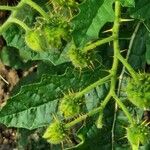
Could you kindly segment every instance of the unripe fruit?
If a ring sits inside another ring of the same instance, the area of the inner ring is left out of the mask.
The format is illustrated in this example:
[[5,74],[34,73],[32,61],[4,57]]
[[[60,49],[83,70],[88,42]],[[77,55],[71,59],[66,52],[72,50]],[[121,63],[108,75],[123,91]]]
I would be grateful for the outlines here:
[[43,33],[46,39],[47,43],[47,45],[48,45],[52,48],[61,48],[62,44],[62,40],[66,40],[67,42],[68,34],[67,36],[68,31],[65,29],[61,27],[54,27],[50,25],[46,24],[48,25],[44,25],[42,31],[43,29]]
[[66,118],[74,117],[75,116],[79,114],[81,110],[81,100],[84,100],[82,99],[77,98],[76,99],[75,94],[68,94],[70,95],[65,95],[64,97],[60,102],[59,109],[61,114]]
[[52,123],[46,130],[43,136],[43,138],[45,138],[49,143],[54,144],[58,144],[64,141],[66,137],[66,132],[64,128],[64,126],[61,122],[57,121],[56,121]]
[[143,124],[134,124],[127,128],[127,138],[130,143],[132,146],[133,147],[138,147],[140,143],[141,144],[148,144],[150,141],[150,128],[147,126]]
[[80,50],[75,48],[71,48],[68,53],[68,55],[71,61],[75,68],[79,68],[82,69],[88,67],[88,59],[86,54],[82,54]]
[[132,103],[138,107],[143,109],[146,110],[150,110],[150,74],[149,74],[144,73],[139,75],[139,82],[136,82],[132,79],[128,80],[128,82],[126,90],[128,98]]
[[44,36],[42,35],[41,34],[38,30],[30,30],[32,31],[28,31],[25,35],[25,41],[28,47],[35,51],[40,52],[40,51],[44,51],[46,47]]

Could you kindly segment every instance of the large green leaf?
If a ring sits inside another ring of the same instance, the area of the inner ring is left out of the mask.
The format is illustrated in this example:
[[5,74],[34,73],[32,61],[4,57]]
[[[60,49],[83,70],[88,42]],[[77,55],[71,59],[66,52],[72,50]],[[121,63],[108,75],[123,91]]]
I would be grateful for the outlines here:
[[73,27],[74,25],[73,36],[76,46],[82,46],[88,41],[97,39],[99,34],[99,30],[103,27],[104,24],[108,22],[112,22],[114,19],[114,12],[112,8],[112,3],[113,5],[114,0],[87,0],[79,6],[79,13],[72,21]]
[[63,97],[63,93],[67,94],[69,89],[75,91],[75,92],[81,90],[85,87],[92,83],[100,78],[100,77],[105,75],[106,74],[99,69],[96,70],[93,76],[92,74],[92,77],[89,71],[83,73],[82,75],[78,73],[79,72],[74,70],[70,69],[64,74],[62,75],[44,75],[40,83],[28,84],[30,85],[23,86],[18,94],[14,96],[9,99],[7,104],[0,112],[0,123],[2,123],[8,126],[15,127],[23,128],[32,129],[40,127],[47,125],[51,122],[53,113],[57,113],[57,110],[58,100]]

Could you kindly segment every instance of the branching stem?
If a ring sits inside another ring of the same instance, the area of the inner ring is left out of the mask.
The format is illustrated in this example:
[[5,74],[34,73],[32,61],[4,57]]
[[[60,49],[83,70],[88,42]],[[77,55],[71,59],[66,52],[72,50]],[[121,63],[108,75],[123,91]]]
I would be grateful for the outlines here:
[[14,18],[10,18],[8,21],[9,23],[13,23],[17,24],[23,28],[26,32],[30,30],[30,28],[23,22],[18,19]]

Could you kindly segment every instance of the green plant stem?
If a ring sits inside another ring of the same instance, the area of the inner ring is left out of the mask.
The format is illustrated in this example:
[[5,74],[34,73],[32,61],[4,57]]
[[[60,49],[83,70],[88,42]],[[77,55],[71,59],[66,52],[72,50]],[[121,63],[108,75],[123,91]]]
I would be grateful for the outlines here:
[[[0,36],[6,29],[7,31],[7,29],[10,25],[12,23],[11,20],[13,18],[15,18],[17,13],[25,4],[24,1],[26,0],[21,0],[17,6],[16,6],[14,10],[12,10],[12,12],[8,19],[6,19],[8,20],[4,22],[0,27]],[[3,5],[3,7],[4,7],[4,6]],[[9,20],[10,20],[10,21],[9,22]]]
[[70,128],[84,120],[88,117],[90,117],[96,114],[97,113],[102,112],[100,111],[104,111],[103,110],[109,101],[111,97],[111,94],[110,91],[104,100],[101,104],[101,106],[92,110],[86,114],[84,115],[79,116],[78,118],[70,122],[65,125],[65,128]]
[[[121,1],[117,0],[115,2],[115,18],[113,26],[113,35],[114,39],[113,42],[114,56],[113,63],[111,71],[113,73],[113,77],[111,79],[111,92],[113,95],[114,90],[115,91],[117,80],[117,76],[118,64],[119,62],[117,56],[119,52],[120,54],[119,39],[119,33],[120,23],[121,9],[120,2]],[[114,146],[113,147],[114,143],[114,131],[113,127],[114,128],[112,124],[112,131],[111,129],[112,135],[112,150],[113,150]]]
[[111,90],[112,92],[115,91],[117,78],[118,63],[118,59],[117,56],[120,51],[119,42],[119,35],[120,19],[121,9],[120,11],[121,7],[120,9],[120,2],[121,1],[117,0],[115,2],[115,18],[113,28],[113,34],[114,40],[113,40],[114,56],[113,63],[111,71],[113,75],[111,79]]
[[115,99],[118,105],[123,111],[127,117],[130,123],[133,124],[134,124],[134,122],[131,115],[130,114],[126,107],[117,96],[114,92],[112,96],[114,99]]
[[8,21],[8,22],[17,24],[23,28],[26,32],[30,30],[30,28],[23,22],[15,18],[10,18]]
[[111,74],[107,76],[101,79],[100,79],[94,83],[84,89],[76,94],[76,97],[79,98],[83,96],[85,94],[86,94],[93,89],[98,86],[103,84],[110,79],[112,75]]
[[129,72],[134,80],[137,82],[139,82],[138,73],[134,71],[134,70],[130,65],[125,58],[122,58],[124,57],[120,54],[117,55],[118,58],[126,68]]
[[[134,40],[136,36],[138,30],[141,23],[138,23],[134,31],[134,34],[133,32],[131,39],[130,37],[130,41],[128,51],[126,56],[126,60],[128,60],[131,50],[131,49],[133,45]],[[117,116],[118,106],[116,101],[115,104],[115,109],[113,122],[112,129],[112,143],[114,143],[114,135],[115,127]],[[117,94],[118,98],[120,96],[120,92],[121,88],[124,75],[125,71],[125,66],[123,66],[121,73],[119,77],[119,81],[118,85]]]
[[7,6],[3,5],[5,6],[0,6],[0,10],[5,10],[12,11],[18,9],[15,7],[11,6]]
[[49,17],[47,13],[37,4],[31,0],[26,0],[25,3],[29,5],[31,7],[37,11],[48,21],[49,19]]
[[102,39],[103,40],[99,40],[95,42],[90,44],[90,45],[84,47],[82,51],[85,53],[86,53],[91,50],[97,47],[98,46],[102,45],[109,42],[113,41],[114,37],[113,39],[113,36],[110,36],[110,37]]

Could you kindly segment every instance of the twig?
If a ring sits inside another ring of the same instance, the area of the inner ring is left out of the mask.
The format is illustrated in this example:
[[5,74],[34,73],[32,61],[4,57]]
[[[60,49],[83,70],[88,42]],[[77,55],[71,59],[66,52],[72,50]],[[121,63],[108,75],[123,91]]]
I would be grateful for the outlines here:
[[10,83],[6,80],[0,75],[0,79],[2,79],[8,86],[9,84]]

